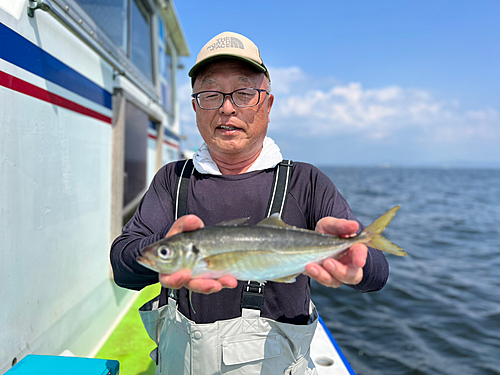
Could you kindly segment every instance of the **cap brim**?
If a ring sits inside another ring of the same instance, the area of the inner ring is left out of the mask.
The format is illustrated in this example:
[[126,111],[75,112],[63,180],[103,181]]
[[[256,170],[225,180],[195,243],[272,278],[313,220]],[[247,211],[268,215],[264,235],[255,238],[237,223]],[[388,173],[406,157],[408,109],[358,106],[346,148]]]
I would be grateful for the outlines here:
[[262,65],[251,59],[239,56],[228,54],[218,54],[220,55],[213,56],[205,59],[194,65],[188,73],[189,77],[193,78],[197,76],[201,70],[209,64],[215,61],[225,59],[234,59],[242,61],[247,63],[253,67],[257,70],[263,73],[270,79],[269,73],[266,67]]

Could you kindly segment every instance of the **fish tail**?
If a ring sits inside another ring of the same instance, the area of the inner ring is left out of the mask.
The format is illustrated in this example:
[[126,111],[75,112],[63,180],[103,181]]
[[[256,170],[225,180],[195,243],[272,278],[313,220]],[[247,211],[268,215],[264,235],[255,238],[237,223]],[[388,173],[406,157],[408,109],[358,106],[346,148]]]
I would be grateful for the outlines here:
[[363,230],[363,232],[369,240],[366,245],[377,249],[386,252],[399,256],[405,256],[408,254],[398,246],[393,243],[382,236],[381,234],[391,221],[395,214],[399,210],[400,206],[398,205],[389,210],[384,214]]
[[370,241],[366,243],[366,245],[388,253],[390,253],[399,256],[406,256],[407,254],[405,251],[384,237],[380,235],[375,235]]

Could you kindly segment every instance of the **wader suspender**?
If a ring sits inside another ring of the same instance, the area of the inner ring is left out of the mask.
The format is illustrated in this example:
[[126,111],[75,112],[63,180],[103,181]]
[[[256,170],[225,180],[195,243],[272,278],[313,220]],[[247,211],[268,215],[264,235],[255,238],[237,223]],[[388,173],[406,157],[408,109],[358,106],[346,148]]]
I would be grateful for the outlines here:
[[[275,167],[273,183],[266,212],[268,217],[276,213],[283,217],[283,215],[290,186],[291,177],[292,173],[293,161],[288,160],[284,160]],[[257,281],[247,281],[243,288],[241,308],[248,308],[262,311],[264,300],[264,290],[265,284]]]
[[[283,217],[283,215],[288,195],[293,167],[293,161],[289,160],[284,160],[275,167],[273,183],[267,209],[267,217],[276,213]],[[194,170],[193,159],[188,159],[184,164],[179,181],[176,194],[175,207],[175,220],[187,213],[187,201],[190,177]],[[264,303],[264,284],[256,281],[247,281],[243,289],[241,307],[259,310],[261,311]],[[168,294],[172,299],[178,300],[178,290],[174,289],[169,289]]]

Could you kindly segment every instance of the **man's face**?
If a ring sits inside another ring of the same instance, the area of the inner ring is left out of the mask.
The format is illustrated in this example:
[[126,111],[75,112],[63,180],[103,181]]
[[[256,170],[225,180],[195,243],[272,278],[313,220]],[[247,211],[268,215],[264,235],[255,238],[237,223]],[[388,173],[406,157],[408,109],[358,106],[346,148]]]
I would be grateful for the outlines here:
[[[224,101],[222,107],[216,110],[205,110],[200,108],[194,99],[192,104],[196,113],[197,125],[200,133],[209,148],[212,157],[229,162],[239,162],[248,158],[252,158],[260,153],[264,139],[266,135],[269,121],[269,114],[273,103],[274,97],[263,92],[258,105],[250,108],[242,108],[236,107],[227,95]],[[254,71],[244,63],[237,60],[222,60],[211,64],[200,73],[196,78],[193,89],[193,93],[210,90],[228,93],[238,89],[247,88],[268,89],[268,82],[264,74]]]

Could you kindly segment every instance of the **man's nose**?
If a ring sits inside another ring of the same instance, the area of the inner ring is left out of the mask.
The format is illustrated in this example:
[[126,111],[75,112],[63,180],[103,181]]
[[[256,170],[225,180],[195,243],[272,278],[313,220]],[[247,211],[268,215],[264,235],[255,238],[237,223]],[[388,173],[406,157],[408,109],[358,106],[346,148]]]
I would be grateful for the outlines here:
[[235,112],[235,107],[236,107],[232,101],[231,96],[229,95],[225,95],[223,101],[223,103],[220,109],[223,112],[221,113],[226,113],[226,114]]

